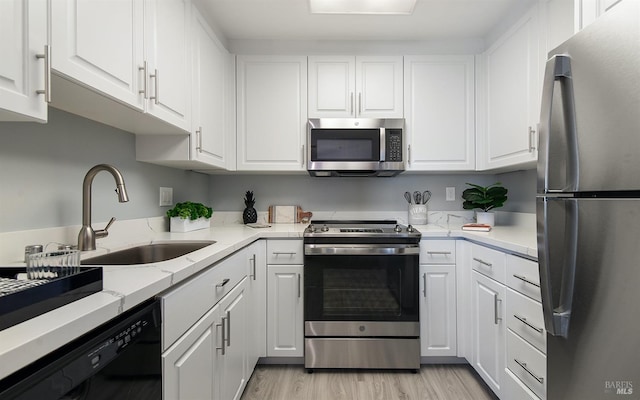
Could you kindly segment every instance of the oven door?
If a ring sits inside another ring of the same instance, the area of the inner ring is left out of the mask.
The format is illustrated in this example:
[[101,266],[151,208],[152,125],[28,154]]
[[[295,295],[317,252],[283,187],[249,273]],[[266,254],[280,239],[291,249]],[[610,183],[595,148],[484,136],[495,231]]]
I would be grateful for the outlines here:
[[304,312],[305,321],[419,321],[418,285],[419,249],[417,245],[377,245],[372,247],[359,245],[305,245],[304,278],[305,297]]

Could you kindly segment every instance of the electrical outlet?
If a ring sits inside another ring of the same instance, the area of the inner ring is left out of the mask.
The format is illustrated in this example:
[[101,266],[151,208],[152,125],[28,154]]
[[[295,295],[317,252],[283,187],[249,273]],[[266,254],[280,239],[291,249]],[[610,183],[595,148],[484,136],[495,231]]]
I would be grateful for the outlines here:
[[159,206],[172,206],[173,204],[173,189],[168,187],[160,187],[159,190]]
[[455,187],[446,187],[446,201],[454,201],[456,200]]

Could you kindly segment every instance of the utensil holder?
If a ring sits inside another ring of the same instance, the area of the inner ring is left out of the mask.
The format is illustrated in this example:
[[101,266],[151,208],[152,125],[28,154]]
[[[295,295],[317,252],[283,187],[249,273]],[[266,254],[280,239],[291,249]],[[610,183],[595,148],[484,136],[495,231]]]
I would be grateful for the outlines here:
[[427,204],[410,204],[408,211],[408,223],[412,225],[427,225]]
[[27,265],[26,270],[28,279],[49,279],[63,277],[78,273],[80,268],[80,250],[63,250],[54,252],[29,254],[27,258]]

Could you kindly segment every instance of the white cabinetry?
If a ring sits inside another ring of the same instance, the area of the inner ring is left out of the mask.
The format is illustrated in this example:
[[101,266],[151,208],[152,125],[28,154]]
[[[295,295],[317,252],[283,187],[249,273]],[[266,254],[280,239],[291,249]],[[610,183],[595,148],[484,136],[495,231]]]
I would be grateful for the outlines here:
[[260,357],[266,357],[266,333],[267,307],[266,303],[267,293],[266,240],[259,240],[244,250],[244,257],[249,266],[249,271],[248,282],[251,295],[251,304],[249,312],[249,328],[247,366],[247,377],[251,374]]
[[248,282],[246,277],[220,302],[219,307],[221,315],[222,329],[227,331],[222,335],[224,352],[220,360],[220,378],[218,384],[220,391],[219,399],[239,400],[245,387],[250,374],[247,370],[247,358],[249,345],[248,338],[248,319],[250,304],[250,296],[248,292]]
[[472,365],[495,394],[502,398],[502,394],[505,378],[506,328],[505,308],[506,290],[504,285],[506,262],[504,253],[482,247],[478,245],[471,244],[472,288],[471,306],[472,314],[473,360]]
[[[296,264],[302,256],[302,240],[268,240],[267,245],[267,257],[268,261],[267,270],[268,277],[267,286],[267,357],[302,357],[304,349],[303,294],[303,265]],[[280,264],[271,264],[276,260]]]
[[408,145],[408,170],[418,171],[475,170],[475,123],[474,56],[410,56],[404,58],[404,101],[406,125],[406,134]]
[[537,159],[537,124],[539,116],[542,64],[539,51],[539,37],[538,6],[536,5],[502,36],[481,56],[477,67],[479,76],[478,105],[477,169],[482,170],[502,168],[511,168],[515,166],[533,166]]
[[420,312],[420,328],[421,356],[456,356],[457,350],[456,342],[457,338],[456,321],[457,317],[456,308],[456,289],[455,240],[435,240],[423,239],[420,245],[421,249],[420,260],[421,291]]
[[237,56],[237,170],[250,171],[306,171],[304,152],[307,118],[307,59],[303,56]]
[[343,118],[347,117],[366,118],[403,118],[403,80],[402,76],[403,60],[401,56],[309,56],[309,118]]
[[0,121],[29,121],[46,122],[48,106],[44,96],[36,92],[45,89],[45,78],[46,70],[45,59],[37,58],[37,54],[44,54],[47,43],[47,29],[46,0],[5,0],[0,2],[0,15],[4,16],[0,25],[0,52],[3,58],[0,64]]
[[235,170],[235,127],[234,100],[235,96],[234,59],[222,45],[197,9],[193,6],[191,27],[192,47],[192,82],[192,127],[190,135],[137,135],[136,140],[136,160],[181,168],[205,170],[210,169]]
[[[583,29],[622,0],[574,0],[575,8],[575,21],[577,30]],[[634,1],[636,0],[629,0]]]

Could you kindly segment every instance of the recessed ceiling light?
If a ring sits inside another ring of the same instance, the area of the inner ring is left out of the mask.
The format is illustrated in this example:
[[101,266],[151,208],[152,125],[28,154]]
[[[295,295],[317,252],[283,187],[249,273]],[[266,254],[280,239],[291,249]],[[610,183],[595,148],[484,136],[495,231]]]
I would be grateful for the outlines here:
[[318,14],[410,14],[413,12],[416,0],[309,0],[310,3],[311,13]]

